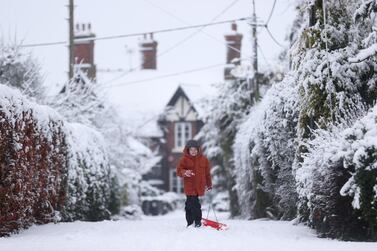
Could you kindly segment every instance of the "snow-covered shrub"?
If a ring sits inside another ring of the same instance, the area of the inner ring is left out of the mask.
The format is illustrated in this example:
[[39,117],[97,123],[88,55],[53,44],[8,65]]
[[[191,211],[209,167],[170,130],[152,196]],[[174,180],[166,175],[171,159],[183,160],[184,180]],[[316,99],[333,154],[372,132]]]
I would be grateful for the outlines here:
[[63,208],[66,197],[67,157],[67,145],[65,141],[64,125],[59,115],[51,109],[45,106],[40,106],[30,102],[17,91],[0,84],[0,236],[29,226],[34,223],[46,223],[58,219],[59,213]]
[[305,156],[301,168],[297,171],[298,189],[300,197],[304,197],[310,210],[309,221],[322,235],[346,239],[377,239],[377,120],[377,105],[366,116],[357,121],[353,126],[345,129],[343,124],[328,130],[317,130],[315,139],[310,141],[308,147],[309,151]]
[[63,215],[63,219],[68,221],[79,220],[85,220],[94,221],[98,220],[109,219],[111,213],[108,211],[111,189],[111,179],[110,168],[106,152],[104,148],[104,140],[101,134],[97,131],[81,124],[66,123],[66,140],[68,148],[68,196]]
[[[377,97],[376,80],[377,63],[373,55],[365,56],[364,50],[373,46],[376,42],[376,33],[373,28],[375,18],[363,10],[368,1],[363,3],[359,1],[325,1],[316,0],[302,4],[308,9],[306,19],[309,25],[302,32],[292,50],[293,56],[293,64],[292,68],[296,75],[300,96],[299,95],[300,108],[298,128],[298,150],[294,165],[299,183],[298,192],[308,189],[307,185],[312,182],[311,190],[313,194],[320,195],[309,201],[310,196],[300,196],[298,212],[301,220],[306,221],[315,219],[318,223],[313,226],[321,233],[326,236],[345,238],[357,237],[358,233],[349,231],[351,236],[342,235],[343,230],[348,226],[343,222],[341,215],[354,213],[346,207],[347,201],[338,193],[344,182],[349,178],[349,174],[343,170],[341,165],[334,164],[334,168],[329,168],[322,172],[316,170],[313,175],[314,180],[303,184],[301,174],[302,163],[308,163],[305,157],[308,150],[307,146],[315,142],[317,135],[312,133],[314,129],[321,128],[328,131],[332,124],[339,124],[345,121],[351,123],[364,114],[365,109],[373,105]],[[326,148],[319,157],[324,159],[311,163],[313,168],[327,164],[321,162],[326,160]],[[332,213],[334,209],[342,208],[342,212]],[[323,17],[326,10],[326,19]],[[322,224],[324,219],[328,222]]]
[[108,159],[113,171],[111,195],[112,213],[118,213],[121,206],[135,204],[141,206],[140,195],[140,182],[143,174],[149,170],[160,158],[137,138],[134,134],[132,129],[127,127],[127,123],[121,117],[116,109],[104,97],[103,89],[100,83],[96,83],[91,80],[81,71],[76,71],[74,79],[70,82],[66,83],[60,93],[50,100],[50,105],[54,107],[70,122],[79,122],[96,129],[103,135],[106,151],[108,155]]
[[251,219],[263,217],[267,217],[289,219],[295,216],[296,202],[296,196],[292,166],[294,159],[296,148],[295,139],[298,114],[298,93],[293,76],[287,76],[284,81],[274,84],[267,92],[260,103],[253,107],[245,120],[241,125],[233,146],[237,181],[237,189],[243,217]]
[[205,115],[202,119],[204,124],[198,136],[203,143],[204,151],[216,168],[211,170],[212,174],[216,179],[213,184],[216,191],[227,191],[229,195],[230,211],[232,216],[238,216],[240,210],[236,191],[234,188],[235,184],[235,180],[233,159],[233,155],[231,146],[239,123],[252,104],[251,91],[248,87],[248,82],[244,79],[237,79],[218,84],[218,93],[215,97],[204,102],[203,107],[205,111]]
[[98,132],[83,125],[67,123],[57,112],[46,106],[38,105],[30,101],[17,90],[0,85],[0,220],[0,234],[4,235],[35,223],[44,223],[53,221],[78,219],[85,220],[100,220],[109,218],[110,187],[111,181],[110,169],[102,137]]

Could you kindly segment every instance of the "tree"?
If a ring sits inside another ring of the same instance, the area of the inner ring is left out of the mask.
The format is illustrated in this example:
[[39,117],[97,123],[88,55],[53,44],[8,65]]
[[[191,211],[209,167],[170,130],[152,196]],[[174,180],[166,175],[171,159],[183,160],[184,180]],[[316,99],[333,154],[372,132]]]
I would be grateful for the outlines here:
[[[240,214],[239,202],[236,185],[236,176],[234,162],[233,143],[240,123],[248,113],[251,106],[255,103],[253,89],[250,84],[253,78],[253,74],[250,67],[246,65],[239,65],[232,71],[236,78],[217,85],[218,93],[214,98],[207,100],[202,105],[205,112],[203,118],[204,125],[198,136],[203,142],[205,152],[214,163],[216,168],[212,171],[215,178],[214,186],[220,191],[226,190],[229,195],[229,201],[231,216],[234,217]],[[259,72],[258,81],[261,86],[260,92],[263,94],[268,85],[275,75],[269,72],[263,74]]]
[[42,83],[42,79],[40,75],[40,67],[30,55],[23,53],[17,45],[13,46],[0,44],[0,82],[6,85],[14,87],[21,90],[22,93],[38,101],[43,103],[44,99],[45,91]]
[[[321,235],[346,239],[357,238],[357,232],[353,232],[348,228],[355,225],[355,213],[349,199],[342,197],[339,192],[350,175],[341,162],[332,163],[332,159],[327,159],[327,149],[318,148],[316,152],[308,152],[308,146],[317,140],[316,130],[322,130],[329,131],[334,125],[351,124],[363,115],[367,109],[373,105],[376,99],[376,60],[372,57],[366,57],[359,61],[363,48],[375,43],[375,32],[373,31],[374,19],[371,12],[365,12],[366,6],[372,4],[368,1],[360,5],[359,1],[323,1],[317,0],[307,4],[308,12],[305,17],[309,24],[302,32],[294,47],[292,68],[296,74],[299,91],[300,108],[297,139],[299,143],[294,167],[298,184],[299,198],[299,215],[302,221],[308,221]],[[318,158],[313,158],[314,154]]]

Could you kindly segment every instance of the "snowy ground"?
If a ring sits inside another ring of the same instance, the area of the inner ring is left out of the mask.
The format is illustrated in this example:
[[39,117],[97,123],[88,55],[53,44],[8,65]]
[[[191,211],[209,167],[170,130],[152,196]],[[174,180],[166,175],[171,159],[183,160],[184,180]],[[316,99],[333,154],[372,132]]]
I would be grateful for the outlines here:
[[70,223],[51,224],[33,227],[9,238],[0,238],[0,251],[58,251],[62,250],[77,251],[95,251],[99,250],[114,251],[167,251],[171,250],[184,251],[204,250],[208,251],[215,250],[219,251],[223,250],[282,251],[290,251],[301,250],[309,251],[314,250],[351,251],[358,250],[362,251],[377,250],[377,243],[368,243],[342,242],[317,238],[311,230],[304,226],[295,226],[288,222],[282,222],[258,220],[256,221],[226,220],[227,214],[218,215],[221,221],[230,225],[230,229],[226,231],[218,231],[207,228],[185,228],[184,212],[179,210],[165,216],[157,217],[144,217],[143,220],[133,221],[78,222]]

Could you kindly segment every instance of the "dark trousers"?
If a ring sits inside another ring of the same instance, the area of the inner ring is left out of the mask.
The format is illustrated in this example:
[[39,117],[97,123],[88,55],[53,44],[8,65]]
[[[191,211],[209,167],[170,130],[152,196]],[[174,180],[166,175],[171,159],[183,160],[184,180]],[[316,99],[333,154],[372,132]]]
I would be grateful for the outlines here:
[[190,225],[194,222],[196,223],[194,224],[200,224],[201,222],[202,215],[201,206],[198,196],[190,196],[188,195],[186,199],[185,205],[185,209],[186,215],[187,224]]

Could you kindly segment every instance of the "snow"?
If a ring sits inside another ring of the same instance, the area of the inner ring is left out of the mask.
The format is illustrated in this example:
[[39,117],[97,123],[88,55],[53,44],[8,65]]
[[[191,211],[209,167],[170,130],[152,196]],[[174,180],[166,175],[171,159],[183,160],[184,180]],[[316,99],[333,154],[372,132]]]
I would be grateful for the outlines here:
[[349,59],[349,62],[354,63],[360,62],[368,58],[377,54],[377,43],[376,43],[365,49],[360,50],[358,54],[354,57]]
[[369,251],[377,249],[377,243],[342,242],[334,240],[317,238],[312,230],[302,225],[295,226],[292,222],[260,220],[249,221],[239,220],[227,220],[227,213],[217,213],[219,221],[229,225],[230,229],[226,231],[217,231],[211,228],[203,227],[198,229],[185,227],[184,211],[181,209],[164,216],[153,217],[144,215],[141,220],[128,220],[93,222],[81,222],[50,224],[39,226],[34,226],[18,235],[14,235],[8,238],[0,238],[0,250],[15,251],[66,251],[70,250],[81,251],[124,250],[131,251],[143,251],[147,250],[160,251],[178,250],[183,251],[204,250],[211,251],[234,250],[241,251],[245,250],[262,251],[294,251],[298,250],[313,251],[323,250],[342,251],[351,251],[358,250]]
[[[345,125],[340,125],[333,127],[329,131],[323,130],[317,130],[316,134],[316,138],[309,142],[309,153],[305,154],[305,158],[301,168],[297,170],[296,175],[297,181],[302,184],[298,189],[299,194],[309,199],[313,194],[313,184],[316,182],[314,176],[318,173],[325,177],[333,169],[334,163],[341,163],[344,169],[348,169],[351,176],[341,189],[339,193],[343,196],[350,196],[352,199],[352,207],[359,210],[361,206],[361,184],[355,180],[356,175],[362,170],[369,171],[376,169],[376,163],[375,158],[371,158],[368,163],[369,151],[377,148],[376,138],[377,139],[376,119],[377,117],[377,106],[375,106],[363,117],[359,119],[350,127],[344,129]],[[377,198],[377,192],[374,197]]]
[[[256,184],[255,170],[259,170],[265,180],[263,183],[264,191],[269,191],[278,195],[276,200],[282,202],[281,207],[286,206],[282,213],[284,214],[289,211],[286,204],[295,205],[293,190],[291,186],[293,179],[291,167],[293,162],[295,149],[295,143],[292,137],[296,130],[298,107],[298,93],[293,76],[287,75],[284,81],[272,85],[261,101],[251,108],[249,113],[239,127],[233,146],[236,170],[235,172],[237,184],[237,189],[242,217],[249,218],[253,218],[257,217],[254,211],[257,199],[256,190],[258,186],[262,186],[262,184]],[[277,178],[272,183],[269,176],[272,170],[277,171]]]

